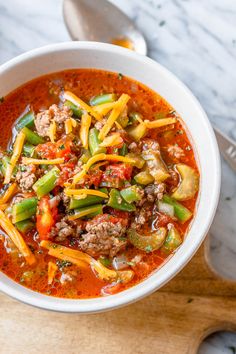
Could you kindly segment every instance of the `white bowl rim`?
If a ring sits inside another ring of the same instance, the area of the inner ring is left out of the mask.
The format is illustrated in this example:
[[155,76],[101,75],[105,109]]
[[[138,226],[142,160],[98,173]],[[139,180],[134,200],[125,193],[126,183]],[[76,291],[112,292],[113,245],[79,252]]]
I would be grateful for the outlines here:
[[[207,207],[205,218],[202,222],[199,233],[201,236],[192,239],[185,253],[183,252],[185,243],[178,249],[179,258],[171,257],[166,264],[172,264],[172,272],[160,272],[165,266],[140,283],[120,293],[111,296],[88,299],[64,299],[40,294],[24,287],[5,276],[7,282],[0,282],[0,290],[10,296],[25,303],[41,308],[54,311],[78,313],[96,313],[118,308],[132,303],[145,297],[166,284],[170,280],[184,267],[197,251],[204,239],[208,231],[213,220],[219,199],[221,176],[221,172],[219,151],[214,132],[206,114],[199,102],[187,87],[173,74],[162,65],[149,58],[124,48],[108,44],[97,42],[82,42],[67,42],[51,44],[29,51],[14,58],[0,66],[0,74],[12,69],[16,65],[42,55],[63,51],[77,50],[93,50],[106,52],[116,53],[125,57],[129,60],[135,60],[150,66],[156,67],[164,73],[167,78],[179,86],[181,90],[185,92],[198,110],[202,117],[202,122],[209,140],[208,142],[212,150],[212,166],[214,173],[214,179],[212,183],[213,188],[210,203]],[[175,258],[175,263],[172,262]]]

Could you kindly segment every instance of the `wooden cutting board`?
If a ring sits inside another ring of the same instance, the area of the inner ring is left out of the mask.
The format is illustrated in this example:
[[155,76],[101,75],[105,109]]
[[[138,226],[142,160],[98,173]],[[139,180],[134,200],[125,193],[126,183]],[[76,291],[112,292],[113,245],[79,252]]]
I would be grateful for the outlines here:
[[0,307],[1,311],[0,324],[0,353],[15,354],[32,354],[36,353],[55,354],[155,354],[190,354],[197,353],[199,345],[204,337],[217,330],[236,330],[236,282],[223,279],[216,275],[209,265],[208,258],[208,243],[207,240],[190,263],[176,277],[160,290],[145,299],[134,304],[117,310],[101,314],[91,315],[63,314],[45,311],[22,304],[4,295],[0,295]]

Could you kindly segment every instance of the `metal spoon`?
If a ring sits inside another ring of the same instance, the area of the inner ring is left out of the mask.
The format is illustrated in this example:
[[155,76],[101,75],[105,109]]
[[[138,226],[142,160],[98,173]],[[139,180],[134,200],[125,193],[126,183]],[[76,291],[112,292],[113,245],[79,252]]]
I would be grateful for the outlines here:
[[[140,54],[147,55],[147,47],[146,42],[143,36],[130,19],[119,9],[107,0],[64,0],[63,7],[63,12],[66,25],[69,32],[73,40],[85,40],[111,43],[113,39],[125,38],[130,40],[133,45],[133,49]],[[218,129],[214,128],[220,151],[225,159],[234,171],[236,172],[236,143],[228,137],[220,132]]]
[[63,4],[63,9],[64,19],[68,30],[73,40],[82,40],[104,42],[112,43],[113,40],[128,39],[136,52],[145,55],[147,54],[147,49],[146,42],[143,36],[130,19],[119,9],[107,0],[65,0]]

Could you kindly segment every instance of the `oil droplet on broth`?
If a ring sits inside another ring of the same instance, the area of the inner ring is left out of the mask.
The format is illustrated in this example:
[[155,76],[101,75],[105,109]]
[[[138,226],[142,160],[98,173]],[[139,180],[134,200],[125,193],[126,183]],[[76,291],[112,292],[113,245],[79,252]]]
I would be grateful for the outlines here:
[[134,46],[132,41],[129,38],[125,37],[120,37],[118,38],[113,38],[111,41],[112,44],[127,48],[131,50],[134,50]]

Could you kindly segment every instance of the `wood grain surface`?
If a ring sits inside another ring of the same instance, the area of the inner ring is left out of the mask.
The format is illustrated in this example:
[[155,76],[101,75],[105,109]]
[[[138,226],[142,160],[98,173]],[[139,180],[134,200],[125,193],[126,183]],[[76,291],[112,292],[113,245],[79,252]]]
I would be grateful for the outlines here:
[[0,353],[13,354],[72,354],[76,353],[85,354],[188,354],[197,353],[199,345],[204,337],[217,330],[236,330],[236,282],[224,279],[215,274],[209,265],[208,258],[208,242],[206,241],[190,263],[170,282],[160,290],[141,301],[118,310],[101,314],[91,315],[64,314],[45,311],[22,304],[2,294],[0,300],[1,315],[0,320]]

